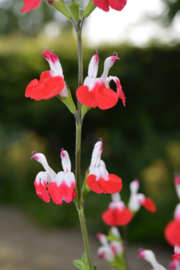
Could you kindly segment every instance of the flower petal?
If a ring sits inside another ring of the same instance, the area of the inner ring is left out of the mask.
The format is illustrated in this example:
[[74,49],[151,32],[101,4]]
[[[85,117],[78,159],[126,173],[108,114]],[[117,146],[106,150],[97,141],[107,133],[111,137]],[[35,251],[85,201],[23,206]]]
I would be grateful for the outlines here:
[[173,246],[177,245],[180,246],[180,220],[174,220],[170,222],[169,222],[164,231],[165,237],[168,243]]
[[95,108],[97,107],[97,103],[95,99],[94,91],[89,91],[89,90],[88,86],[84,85],[82,86],[81,86],[77,89],[76,94],[78,100],[83,104],[88,107],[92,107]]
[[95,99],[97,103],[97,105],[100,109],[105,110],[111,108],[115,106],[118,100],[118,96],[112,89],[104,87],[106,86],[102,84],[101,85],[100,87],[96,89],[95,94]]
[[94,4],[101,9],[107,12],[108,10],[109,12],[109,5],[108,0],[93,0]]
[[75,198],[76,194],[75,189],[74,191],[75,183],[72,182],[72,183],[70,187],[64,182],[59,186],[57,186],[56,182],[55,182],[48,184],[48,189],[54,203],[61,205],[63,203],[63,199],[66,203],[69,203]]
[[21,13],[23,13],[27,11],[31,11],[33,9],[37,8],[40,4],[42,0],[24,0],[24,5],[22,11],[21,9]]
[[126,208],[124,208],[121,212],[120,210],[116,208],[117,209],[112,209],[110,208],[103,213],[102,218],[102,219],[107,225],[112,226],[123,226],[129,223],[131,220],[133,216],[131,212],[131,211]]
[[91,174],[91,176],[90,174],[87,178],[87,184],[90,189],[96,193],[100,194],[101,192],[102,194],[103,190],[100,184],[99,185],[99,181],[96,181],[96,176]]
[[46,189],[47,185],[45,185],[40,182],[38,183],[36,180],[34,183],[36,191],[36,193],[39,197],[40,198],[47,203],[51,202],[50,201],[50,197],[48,191]]
[[112,194],[116,192],[120,192],[122,188],[122,179],[117,176],[113,174],[109,174],[108,177],[108,181],[106,181],[102,179],[101,180],[101,186],[103,190],[104,193],[107,193]]
[[154,203],[150,198],[146,197],[143,203],[141,203],[144,207],[145,209],[149,211],[154,213],[155,211],[156,213],[157,208],[156,210],[156,205]]
[[121,11],[127,3],[127,0],[109,0],[109,3],[110,7],[116,10]]

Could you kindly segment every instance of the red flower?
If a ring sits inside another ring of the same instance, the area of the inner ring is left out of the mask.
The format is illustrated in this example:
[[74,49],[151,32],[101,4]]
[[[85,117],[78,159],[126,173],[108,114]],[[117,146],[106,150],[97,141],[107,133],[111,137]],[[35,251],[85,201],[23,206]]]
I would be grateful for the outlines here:
[[139,210],[141,206],[142,206],[147,210],[151,212],[156,212],[156,207],[154,203],[150,198],[146,197],[145,196],[145,195],[141,193],[137,193],[139,188],[139,181],[137,180],[135,180],[130,183],[130,188],[131,194],[128,205],[129,209],[133,212],[135,212]]
[[68,92],[64,79],[63,73],[61,65],[57,56],[50,51],[43,51],[43,53],[51,68],[51,69],[52,70],[43,72],[40,76],[40,80],[35,79],[30,82],[27,87],[25,93],[25,97],[29,97],[37,101],[44,99],[46,100],[51,98],[59,94],[63,97],[68,96]]
[[40,4],[42,1],[43,0],[24,0],[24,5],[22,10],[20,11],[23,13],[27,11],[31,11],[32,9],[36,9]]
[[127,2],[127,0],[93,0],[94,4],[101,9],[107,12],[108,10],[109,12],[109,7],[111,7],[113,9],[120,11],[123,9]]
[[103,145],[102,141],[98,141],[95,145],[93,150],[91,162],[89,169],[89,175],[87,178],[87,184],[90,189],[95,192],[100,194],[101,193],[108,193],[113,194],[111,193],[119,192],[122,188],[122,179],[117,176],[113,174],[109,174],[107,170],[106,169],[105,163],[101,160],[102,147]]
[[39,172],[37,175],[34,183],[36,190],[37,195],[48,204],[50,201],[50,194],[52,199],[56,204],[62,204],[64,200],[66,203],[70,203],[75,197],[76,196],[75,187],[75,177],[73,173],[71,171],[71,163],[67,151],[62,150],[61,152],[62,164],[64,171],[61,171],[57,174],[50,168],[47,162],[46,157],[42,154],[41,153],[33,154],[32,158],[34,158],[43,165],[43,166],[45,170],[44,172]]
[[[84,85],[79,87],[76,92],[77,99],[83,104],[88,107],[92,107],[94,108],[98,107],[103,110],[105,110],[111,108],[117,104],[118,98],[122,99],[123,104],[125,107],[125,96],[121,86],[120,81],[118,78],[113,76],[107,77],[108,75],[109,70],[117,59],[118,59],[117,55],[115,56],[108,57],[105,61],[104,66],[104,71],[101,77],[102,78],[96,78],[98,69],[98,64],[99,60],[98,53],[91,58],[91,59],[88,70],[88,75],[85,79],[84,81]],[[112,79],[116,84],[117,88],[117,93],[116,93],[111,89],[109,88],[109,84]]]
[[110,226],[123,226],[129,223],[131,220],[133,216],[131,211],[125,207],[125,204],[120,200],[120,196],[119,193],[116,193],[111,195],[112,197],[112,201],[109,205],[108,210],[105,211],[102,215],[102,219],[104,222],[105,223]]
[[165,237],[168,243],[173,246],[180,246],[180,203],[176,206],[174,214],[174,220],[170,222],[169,222],[164,231]]

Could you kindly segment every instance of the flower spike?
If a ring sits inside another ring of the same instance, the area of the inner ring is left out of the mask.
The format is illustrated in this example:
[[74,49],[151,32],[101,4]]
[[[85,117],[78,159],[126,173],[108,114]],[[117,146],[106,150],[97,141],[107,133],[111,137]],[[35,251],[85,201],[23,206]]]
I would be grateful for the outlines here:
[[93,191],[97,193],[107,193],[111,194],[117,192],[119,192],[122,188],[122,179],[117,176],[113,174],[109,174],[106,168],[104,161],[101,160],[101,155],[103,147],[103,144],[102,139],[95,144],[92,155],[91,163],[89,169],[89,175],[87,178],[87,184],[89,188]]

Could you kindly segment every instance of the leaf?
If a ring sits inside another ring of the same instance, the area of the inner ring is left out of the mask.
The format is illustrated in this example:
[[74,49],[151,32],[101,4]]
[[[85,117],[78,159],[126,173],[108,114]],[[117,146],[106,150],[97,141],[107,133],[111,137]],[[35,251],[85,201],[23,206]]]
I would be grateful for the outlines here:
[[74,260],[73,263],[75,267],[81,270],[84,270],[85,269],[85,265],[84,262],[83,262],[80,260]]
[[86,252],[85,252],[82,257],[81,260],[85,265],[87,265],[87,261]]
[[97,266],[95,262],[94,267],[94,269],[97,270]]

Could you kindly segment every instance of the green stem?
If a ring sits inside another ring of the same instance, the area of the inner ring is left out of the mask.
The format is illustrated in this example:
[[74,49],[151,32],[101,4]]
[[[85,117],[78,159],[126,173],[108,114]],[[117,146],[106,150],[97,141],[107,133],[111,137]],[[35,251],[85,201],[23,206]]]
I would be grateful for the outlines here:
[[89,241],[88,234],[87,230],[85,217],[84,213],[84,209],[82,208],[80,209],[78,209],[79,218],[80,222],[81,228],[84,244],[86,255],[89,267],[90,270],[94,270],[94,269],[91,253]]
[[[81,130],[82,126],[80,121],[79,120],[79,124],[77,120],[76,121],[76,154],[75,167],[76,169],[75,171],[76,179],[77,193],[78,209],[81,205],[81,178],[80,180],[81,174],[81,143]],[[78,115],[77,118],[79,118]]]
[[[81,169],[81,131],[82,127],[81,112],[81,104],[78,100],[77,103],[77,110],[75,115],[76,123],[76,147],[75,160],[76,158],[75,164],[76,168],[75,172],[76,176],[77,194],[77,196],[76,205],[79,217],[81,228],[83,239],[86,254],[89,267],[90,270],[94,270],[94,268],[91,254],[89,241],[84,213],[84,211],[81,200],[81,183],[80,179]],[[77,24],[73,21],[75,28],[77,36],[78,58],[78,87],[82,85],[83,83],[83,61],[82,40],[82,21]]]

